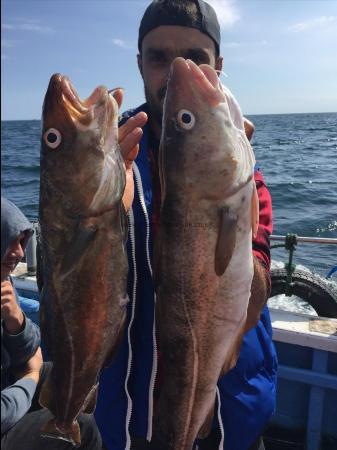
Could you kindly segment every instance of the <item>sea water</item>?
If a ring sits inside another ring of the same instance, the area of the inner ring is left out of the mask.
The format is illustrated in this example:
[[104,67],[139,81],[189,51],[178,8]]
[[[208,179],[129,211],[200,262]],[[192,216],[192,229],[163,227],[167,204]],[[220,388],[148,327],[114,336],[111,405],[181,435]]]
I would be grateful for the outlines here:
[[[272,197],[273,211],[274,234],[296,233],[300,236],[305,236],[337,238],[337,113],[310,114],[258,115],[248,117],[256,126],[252,142],[258,165],[263,174]],[[1,144],[1,178],[2,194],[15,203],[31,220],[37,220],[39,195],[39,162],[41,127],[40,121],[2,121]],[[300,243],[294,255],[294,262],[325,276],[333,266],[337,265],[337,245],[321,245]],[[289,257],[284,249],[272,249],[272,258],[278,264]]]

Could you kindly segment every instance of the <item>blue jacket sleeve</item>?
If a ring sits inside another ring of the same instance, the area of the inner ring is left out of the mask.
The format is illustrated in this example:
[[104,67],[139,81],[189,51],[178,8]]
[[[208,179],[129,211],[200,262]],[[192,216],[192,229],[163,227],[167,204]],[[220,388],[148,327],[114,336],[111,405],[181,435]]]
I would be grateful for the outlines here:
[[27,378],[22,378],[9,387],[1,391],[1,434],[5,433],[21,419],[26,414],[29,409],[37,386],[34,380]]
[[27,317],[25,315],[25,325],[23,331],[16,335],[12,335],[8,334],[3,326],[2,344],[6,347],[11,359],[11,368],[19,367],[27,362],[36,351],[40,344],[40,330],[38,326]]

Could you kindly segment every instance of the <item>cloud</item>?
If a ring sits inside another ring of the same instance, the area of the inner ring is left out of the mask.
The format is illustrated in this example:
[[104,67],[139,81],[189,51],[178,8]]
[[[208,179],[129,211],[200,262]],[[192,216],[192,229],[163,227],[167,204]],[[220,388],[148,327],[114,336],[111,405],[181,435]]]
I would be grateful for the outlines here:
[[39,23],[22,23],[16,24],[2,23],[1,26],[3,30],[18,31],[25,31],[38,33],[43,34],[47,34],[52,33],[55,31],[53,29],[48,26],[37,24]]
[[234,25],[240,19],[240,15],[238,10],[235,4],[235,0],[206,0],[216,11],[219,22],[221,28],[228,28]]
[[111,42],[116,46],[126,49],[130,49],[135,48],[132,45],[124,40],[117,38],[113,38]]
[[289,29],[292,32],[298,33],[299,32],[303,32],[309,30],[317,29],[328,26],[328,25],[335,24],[337,23],[337,16],[321,16],[316,18],[310,19],[306,21],[297,23],[290,26]]
[[229,49],[234,48],[232,49],[238,48],[243,46],[243,43],[237,42],[227,42],[223,44],[222,43],[222,47]]
[[53,29],[47,26],[42,26],[37,24],[33,24],[28,23],[24,24],[21,24],[19,29],[20,29],[24,31],[30,31],[40,33],[53,33],[54,31]]
[[227,42],[223,44],[222,43],[222,47],[229,49],[233,48],[233,49],[251,46],[254,47],[261,47],[265,46],[269,44],[268,41],[264,40],[260,40],[262,41],[248,42]]

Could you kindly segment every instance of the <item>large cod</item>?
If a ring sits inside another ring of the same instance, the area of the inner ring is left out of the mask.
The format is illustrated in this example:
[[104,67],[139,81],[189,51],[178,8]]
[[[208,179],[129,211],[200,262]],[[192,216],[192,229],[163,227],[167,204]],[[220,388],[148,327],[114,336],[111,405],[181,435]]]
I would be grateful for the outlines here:
[[99,373],[103,366],[111,360],[123,331],[128,297],[126,291],[127,269],[127,258],[125,245],[127,225],[122,199],[125,186],[125,175],[124,164],[118,144],[118,110],[122,97],[120,89],[110,93],[103,87],[97,87],[87,100],[81,100],[67,77],[56,74],[51,78],[44,101],[40,169],[40,204],[39,215],[41,234],[41,262],[38,272],[38,283],[41,290],[41,319],[42,337],[53,363],[52,372],[42,388],[40,403],[49,409],[54,417],[46,424],[41,433],[70,441],[75,445],[81,442],[79,425],[76,419],[81,412],[93,412],[96,402]]
[[216,72],[209,66],[203,65],[199,67],[191,61],[178,58],[172,63],[164,105],[163,126],[159,155],[159,165],[162,193],[160,224],[156,239],[154,261],[157,300],[156,309],[156,322],[160,353],[163,361],[164,378],[154,421],[152,447],[157,450],[191,450],[196,437],[206,437],[211,427],[218,379],[236,364],[245,327],[253,275],[252,235],[256,232],[258,224],[258,199],[253,175],[255,162],[253,151],[245,135],[242,113],[234,98],[220,83]]

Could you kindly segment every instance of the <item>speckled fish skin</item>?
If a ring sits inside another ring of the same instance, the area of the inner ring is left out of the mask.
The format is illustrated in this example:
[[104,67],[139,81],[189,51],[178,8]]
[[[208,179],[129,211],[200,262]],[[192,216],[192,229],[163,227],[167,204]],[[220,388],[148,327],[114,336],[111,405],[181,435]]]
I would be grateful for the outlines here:
[[51,78],[44,102],[40,171],[40,203],[39,216],[41,231],[41,244],[42,264],[39,269],[38,283],[42,285],[41,316],[42,338],[53,361],[53,369],[41,392],[40,403],[51,411],[55,419],[46,425],[42,433],[64,439],[76,444],[80,442],[80,433],[76,418],[83,411],[92,412],[96,403],[98,374],[105,364],[109,362],[116,349],[123,330],[127,304],[126,282],[128,269],[125,242],[127,231],[126,219],[122,199],[125,186],[125,175],[124,164],[118,144],[118,105],[114,97],[103,87],[98,87],[87,100],[81,100],[67,77],[56,74]]
[[252,238],[252,202],[255,186],[253,175],[255,161],[251,146],[245,136],[242,116],[238,106],[219,83],[216,72],[208,66],[197,67],[192,61],[177,58],[172,65],[166,94],[159,159],[162,194],[162,205],[159,229],[155,245],[154,267],[157,298],[156,309],[157,336],[162,360],[164,377],[153,425],[152,449],[160,450],[191,450],[196,437],[205,437],[210,430],[218,378],[236,364],[244,328],[253,275]]

